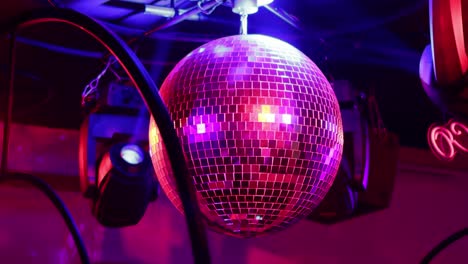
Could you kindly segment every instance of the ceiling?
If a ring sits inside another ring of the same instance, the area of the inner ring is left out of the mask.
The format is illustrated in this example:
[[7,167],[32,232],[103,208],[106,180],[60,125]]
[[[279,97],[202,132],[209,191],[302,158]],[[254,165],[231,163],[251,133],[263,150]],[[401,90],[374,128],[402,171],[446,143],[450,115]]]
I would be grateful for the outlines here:
[[[271,35],[289,42],[297,47],[314,60],[330,79],[350,79],[358,89],[375,91],[385,122],[389,129],[399,134],[403,145],[426,147],[426,129],[433,122],[443,117],[429,101],[419,84],[418,69],[420,54],[429,41],[428,10],[428,0],[305,0],[301,1],[277,0],[272,5],[296,18],[302,29],[296,29],[264,8],[249,18],[249,32]],[[66,128],[78,128],[82,119],[80,108],[81,93],[85,85],[98,75],[104,66],[100,57],[105,54],[103,49],[87,36],[64,25],[46,24],[21,31],[18,49],[18,72],[14,120],[18,122]],[[138,54],[159,86],[176,62],[196,47],[210,40],[223,36],[237,34],[239,30],[239,17],[226,6],[219,6],[209,15],[201,15],[203,21],[185,21],[150,35],[138,47]],[[144,4],[171,7],[171,0],[152,1],[134,0],[130,2],[111,0],[55,0],[60,5],[86,14],[100,21],[127,40],[141,35],[147,31],[163,24],[169,19],[140,11]],[[0,3],[0,25],[26,10],[50,6],[46,0],[19,0]],[[0,42],[0,82],[4,88],[8,54],[6,36]],[[187,10],[197,5],[196,1],[174,0],[175,7]]]

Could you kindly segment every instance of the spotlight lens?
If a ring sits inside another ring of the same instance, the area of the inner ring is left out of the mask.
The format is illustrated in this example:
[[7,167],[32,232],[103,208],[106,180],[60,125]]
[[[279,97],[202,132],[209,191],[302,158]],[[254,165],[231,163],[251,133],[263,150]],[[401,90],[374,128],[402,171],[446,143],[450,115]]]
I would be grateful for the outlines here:
[[135,145],[131,144],[133,145],[127,145],[122,148],[120,154],[122,159],[128,163],[132,165],[136,165],[142,163],[144,159],[144,154],[142,150],[139,146]]

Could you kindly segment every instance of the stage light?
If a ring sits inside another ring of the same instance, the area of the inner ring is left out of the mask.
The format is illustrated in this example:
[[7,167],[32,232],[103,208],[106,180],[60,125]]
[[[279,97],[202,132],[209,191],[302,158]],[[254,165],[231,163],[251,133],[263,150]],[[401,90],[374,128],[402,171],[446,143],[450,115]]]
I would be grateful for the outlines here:
[[[168,107],[186,156],[190,174],[197,190],[199,204],[207,222],[214,230],[237,237],[251,237],[283,229],[307,215],[320,203],[332,184],[340,164],[343,142],[343,129],[338,101],[327,79],[313,62],[296,48],[278,39],[260,35],[236,35],[215,40],[196,49],[178,63],[163,83],[160,92]],[[183,211],[175,185],[168,157],[155,123],[150,121],[150,152],[157,177],[164,191],[178,210]]]
[[346,80],[334,80],[332,85],[339,101],[343,123],[344,139],[343,153],[339,171],[332,186],[324,199],[308,218],[323,224],[333,224],[386,209],[390,206],[398,165],[399,141],[397,135],[387,130],[384,125],[377,102],[373,96],[369,96],[352,86],[351,82]]
[[153,175],[149,154],[143,155],[142,148],[134,144],[117,143],[113,145],[110,149],[103,157],[99,165],[98,174],[98,183],[97,188],[99,193],[93,207],[93,212],[101,224],[112,227],[119,227],[133,225],[137,224],[144,214],[149,203],[155,195],[153,185]]
[[130,144],[131,145],[126,145],[121,149],[120,154],[121,158],[128,163],[132,165],[136,165],[142,163],[144,159],[144,153],[142,149],[138,145]]
[[96,105],[81,125],[80,150],[80,174],[82,190],[88,198],[92,199],[92,210],[94,215],[102,225],[112,227],[123,227],[137,224],[142,217],[149,203],[157,198],[158,186],[151,163],[148,150],[149,146],[147,133],[149,116],[144,110],[144,106],[134,88],[118,83],[100,86],[99,95],[106,95],[101,97],[95,98],[96,102],[90,105]]

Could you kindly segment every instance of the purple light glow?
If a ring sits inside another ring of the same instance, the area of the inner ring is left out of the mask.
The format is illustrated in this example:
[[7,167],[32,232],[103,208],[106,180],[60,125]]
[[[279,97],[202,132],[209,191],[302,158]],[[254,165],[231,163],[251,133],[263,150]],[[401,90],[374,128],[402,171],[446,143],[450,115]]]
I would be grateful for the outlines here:
[[[161,88],[161,95],[169,108],[179,137],[183,146],[201,209],[208,223],[214,230],[237,237],[251,237],[282,229],[309,214],[322,200],[332,184],[341,160],[343,137],[341,117],[338,102],[330,85],[322,73],[312,61],[291,45],[274,38],[258,35],[239,35],[215,40],[200,47],[180,61],[167,78]],[[159,133],[152,119],[150,126],[150,152],[157,176],[164,191],[178,210],[182,210],[165,147],[159,139]],[[220,47],[224,47],[220,58]]]

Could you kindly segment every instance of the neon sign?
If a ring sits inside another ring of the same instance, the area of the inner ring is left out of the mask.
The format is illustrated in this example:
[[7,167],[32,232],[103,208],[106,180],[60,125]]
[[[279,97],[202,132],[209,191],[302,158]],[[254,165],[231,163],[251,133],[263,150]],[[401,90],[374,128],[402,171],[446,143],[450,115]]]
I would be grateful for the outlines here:
[[450,120],[446,125],[433,125],[429,128],[427,136],[429,145],[432,151],[437,158],[441,160],[448,161],[452,161],[458,152],[464,153],[468,153],[468,127],[464,124],[458,121],[454,120]]

